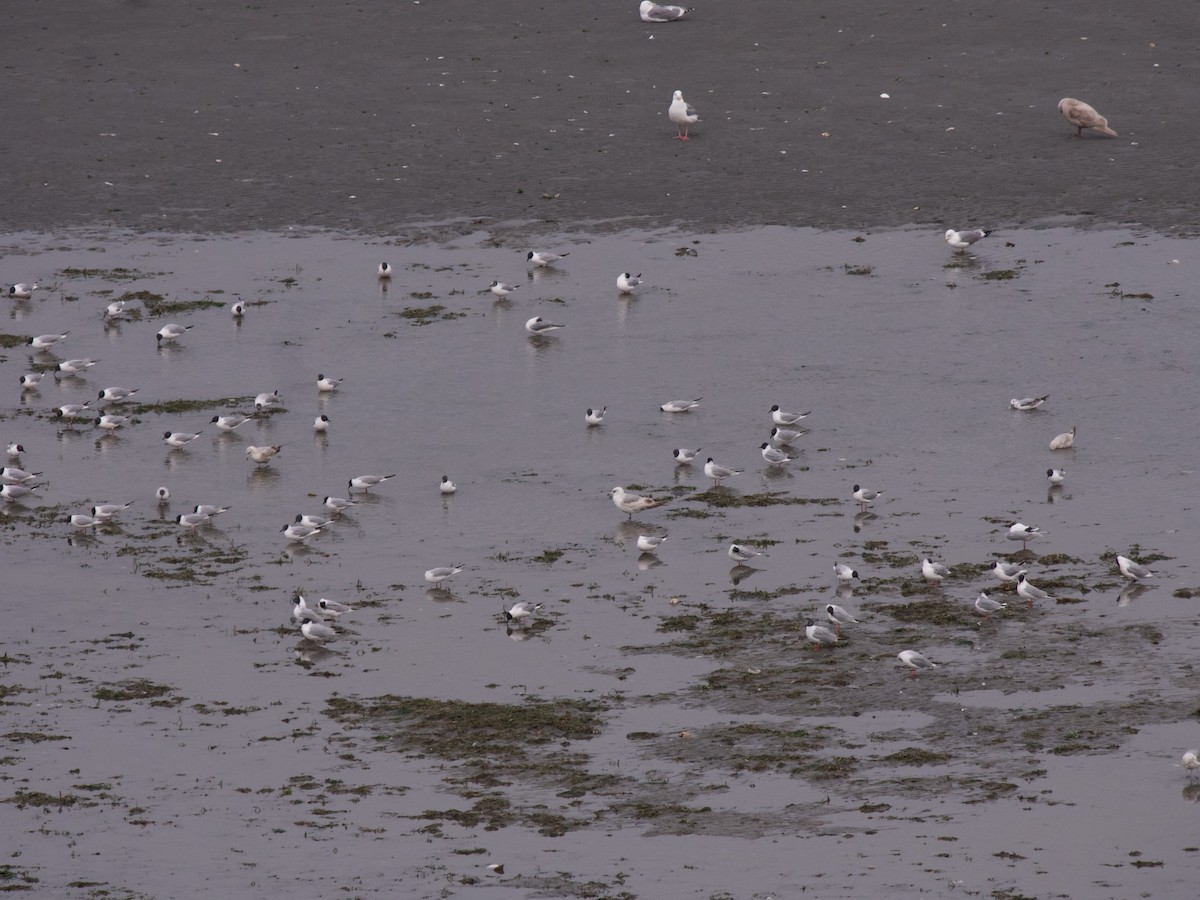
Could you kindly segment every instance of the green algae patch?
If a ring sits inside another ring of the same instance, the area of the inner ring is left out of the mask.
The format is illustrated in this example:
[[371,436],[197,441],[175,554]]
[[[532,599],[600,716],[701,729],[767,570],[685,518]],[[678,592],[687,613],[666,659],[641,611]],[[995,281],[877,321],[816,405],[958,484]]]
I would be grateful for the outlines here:
[[146,679],[132,679],[104,685],[94,690],[93,695],[97,700],[106,701],[127,701],[143,699],[155,699],[171,692],[175,689],[167,685],[158,684]]
[[522,704],[482,703],[386,695],[375,698],[358,700],[338,697],[329,698],[327,714],[342,724],[368,724],[377,729],[389,732],[388,738],[404,749],[451,759],[471,758],[484,755],[497,759],[528,746],[568,740],[588,740],[598,733],[602,724],[600,714],[607,708],[599,702],[561,699],[547,701],[529,700]]
[[842,502],[836,498],[809,498],[790,496],[782,492],[767,492],[743,495],[727,489],[713,488],[686,498],[690,502],[700,502],[718,508],[764,507],[779,505],[832,505]]

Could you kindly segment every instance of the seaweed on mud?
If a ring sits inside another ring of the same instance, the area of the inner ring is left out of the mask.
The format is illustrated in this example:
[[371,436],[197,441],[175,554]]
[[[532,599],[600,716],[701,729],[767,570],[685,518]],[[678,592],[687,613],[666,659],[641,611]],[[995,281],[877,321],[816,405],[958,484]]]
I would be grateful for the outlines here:
[[966,627],[974,624],[977,617],[970,613],[965,605],[940,597],[900,604],[871,604],[870,609],[875,609],[904,623],[915,623],[958,626]]
[[171,686],[155,683],[147,679],[130,679],[124,681],[100,686],[92,693],[95,699],[103,701],[126,701],[142,699],[152,699],[164,696],[174,690]]
[[[14,334],[0,333],[0,348],[13,348],[28,345],[32,339],[32,335],[18,335]],[[48,367],[49,368],[56,368],[56,366]]]
[[136,403],[126,407],[129,415],[142,416],[152,414],[173,414],[215,409],[226,409],[241,405],[248,406],[253,405],[254,397],[250,396],[241,397],[210,399],[177,399],[147,403]]
[[836,498],[809,498],[789,496],[782,492],[768,492],[742,495],[727,489],[712,488],[685,498],[690,502],[704,503],[715,508],[765,507],[779,505],[832,505],[841,502]]

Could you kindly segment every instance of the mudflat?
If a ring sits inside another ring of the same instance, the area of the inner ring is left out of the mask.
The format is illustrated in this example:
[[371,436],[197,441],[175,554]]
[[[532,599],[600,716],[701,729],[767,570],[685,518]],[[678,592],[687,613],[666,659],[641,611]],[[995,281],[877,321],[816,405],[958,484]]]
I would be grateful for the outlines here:
[[[249,5],[47,1],[9,6],[0,15],[8,48],[3,63],[5,231],[95,225],[187,231],[317,226],[389,235],[418,222],[470,217],[557,223],[867,226],[1024,224],[1047,219],[1145,224],[1170,233],[1195,233],[1200,185],[1194,177],[1196,123],[1176,114],[1193,105],[1200,55],[1178,29],[1187,7],[1167,2],[1120,4],[1011,2],[1001,5],[795,2],[705,3],[677,24],[641,23],[634,1],[579,4],[538,2],[297,3]],[[1077,136],[1055,109],[1064,95],[1084,99],[1105,114],[1120,137]],[[677,141],[665,113],[676,88],[701,114],[692,141]]]

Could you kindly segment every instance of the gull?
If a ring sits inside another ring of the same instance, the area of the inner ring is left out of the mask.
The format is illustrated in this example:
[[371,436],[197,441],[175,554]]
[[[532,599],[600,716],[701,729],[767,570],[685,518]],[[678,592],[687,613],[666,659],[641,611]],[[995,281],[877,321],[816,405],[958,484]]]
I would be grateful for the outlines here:
[[332,511],[335,515],[339,515],[357,504],[356,502],[345,498],[326,496],[323,501],[326,508]]
[[263,446],[248,445],[244,453],[256,463],[261,464],[268,463],[273,457],[281,451],[283,445]]
[[194,533],[198,527],[209,523],[211,517],[198,513],[185,513],[177,516],[175,520],[180,526]]
[[1028,526],[1018,521],[1009,527],[1006,538],[1011,541],[1021,541],[1023,545],[1023,549],[1027,549],[1028,542],[1036,538],[1048,535],[1041,530],[1039,526]]
[[761,446],[761,455],[768,464],[773,465],[782,465],[795,460],[795,458],[774,447],[768,442],[764,442]]
[[211,519],[228,511],[232,507],[228,506],[209,505],[203,504],[198,504],[193,508],[193,513],[199,514]]
[[292,599],[293,606],[292,611],[292,618],[301,622],[308,621],[319,622],[324,621],[324,617],[319,609],[308,605],[305,597],[300,594],[296,594]]
[[656,535],[640,534],[637,539],[636,545],[639,550],[649,553],[655,553],[663,542],[667,539],[667,535]]
[[9,466],[0,470],[0,479],[3,483],[22,484],[27,484],[33,481],[39,476],[43,474],[42,472],[29,472],[19,467]]
[[323,374],[318,374],[317,387],[319,392],[331,392],[336,391],[344,378],[328,378]]
[[633,513],[652,509],[663,504],[665,501],[655,499],[651,497],[636,494],[628,491],[623,486],[616,486],[609,492],[615,506],[620,510],[627,513],[631,520]]
[[814,644],[814,649],[818,651],[825,645],[833,645],[839,642],[840,639],[836,633],[821,625],[816,624],[811,618],[806,620],[805,634],[807,639]]
[[32,337],[28,345],[36,350],[46,350],[66,339],[70,332],[69,331],[61,334],[49,334]]
[[316,433],[326,433],[328,430],[332,420],[325,414],[321,414],[314,419],[313,428]]
[[641,0],[639,14],[642,21],[653,23],[662,23],[679,20],[688,13],[694,11],[690,8],[674,5],[661,5],[650,0]]
[[848,584],[853,580],[859,577],[857,571],[849,566],[839,562],[834,565],[835,576],[840,583]]
[[125,300],[117,300],[107,304],[104,315],[105,319],[114,320],[124,318],[126,302]]
[[309,514],[297,514],[293,522],[308,528],[321,529],[332,523],[332,519]]
[[72,526],[81,530],[85,530],[89,528],[94,528],[104,523],[105,519],[98,517],[85,514],[74,514],[69,516],[68,520]]
[[518,286],[512,285],[494,280],[489,289],[492,293],[501,298],[507,297],[508,294],[516,290]]
[[103,389],[98,395],[99,400],[115,403],[124,402],[137,393],[141,389],[128,389],[115,386]]
[[11,298],[18,299],[29,299],[32,295],[33,291],[39,287],[38,283],[16,283],[9,286],[8,293]]
[[935,584],[939,584],[943,580],[950,574],[950,569],[943,564],[925,558],[922,562],[922,573],[926,580]]
[[773,427],[770,433],[771,439],[782,445],[789,445],[799,438],[809,433],[804,430],[799,430],[776,427]]
[[859,621],[853,617],[848,611],[839,605],[833,604],[828,604],[825,609],[828,620],[835,625],[836,631],[839,635],[844,624],[855,624]]
[[323,621],[306,621],[301,624],[301,632],[303,637],[317,644],[323,644],[337,637],[337,632],[332,626]]
[[58,364],[58,371],[63,373],[68,376],[75,375],[92,367],[99,361],[88,358],[76,359],[64,360]]
[[163,438],[163,442],[173,449],[182,448],[199,437],[203,432],[190,433],[180,432],[169,432],[164,432]]
[[449,477],[444,475],[439,485],[439,491],[443,494],[454,494],[457,490],[457,486]]
[[949,228],[944,234],[944,241],[953,248],[961,252],[983,238],[991,234],[991,231],[984,229],[977,229],[958,231]]
[[974,602],[974,608],[983,615],[985,619],[990,618],[990,614],[1007,608],[1007,604],[989,598],[986,592],[982,592]]
[[129,501],[128,503],[120,504],[112,503],[93,506],[91,510],[92,515],[102,520],[108,520],[118,513],[128,509],[136,501]]
[[1138,582],[1155,576],[1148,568],[1124,556],[1118,555],[1116,559],[1120,572],[1120,574],[1131,581]]
[[353,477],[347,482],[350,490],[358,489],[364,491],[368,491],[372,488],[396,476],[395,474],[381,476],[368,474]]
[[382,262],[378,265],[377,272],[377,276],[382,279],[391,279],[393,272],[392,266],[387,262]]
[[256,395],[254,403],[256,410],[261,411],[270,409],[281,405],[282,401],[279,395],[278,389],[272,392],[264,392]]
[[542,604],[531,601],[519,601],[503,613],[507,622],[519,622],[532,616],[543,608]]
[[1024,573],[1018,576],[1017,593],[1023,598],[1027,600],[1028,607],[1032,608],[1034,602],[1050,600],[1055,599],[1028,581]]
[[8,484],[4,484],[0,489],[0,496],[6,501],[16,500],[32,494],[41,485]]
[[447,567],[445,566],[432,568],[424,573],[425,580],[433,584],[440,584],[459,572],[463,571],[464,566],[456,565]]
[[158,503],[164,504],[170,501],[170,490],[165,486],[160,486],[156,491],[156,498]]
[[322,613],[336,619],[343,614],[354,611],[354,607],[338,601],[322,598],[318,600],[317,607]]
[[1009,563],[997,560],[992,571],[1000,581],[1004,583],[1015,584],[1020,575],[1026,574],[1027,570],[1014,563]]
[[620,293],[625,294],[630,294],[634,293],[641,283],[641,272],[636,275],[626,272],[619,275],[617,279],[617,286]]
[[37,389],[40,383],[44,377],[44,373],[38,372],[24,373],[20,378],[20,383],[23,390]]
[[689,465],[693,463],[698,453],[702,448],[691,449],[689,448],[677,448],[672,451],[676,465]]
[[1072,98],[1067,97],[1060,100],[1058,104],[1058,110],[1071,125],[1077,128],[1077,137],[1081,137],[1083,128],[1093,129],[1111,137],[1117,137],[1118,133],[1113,130],[1108,126],[1107,119],[1094,108],[1085,102]]
[[66,404],[55,409],[54,412],[56,417],[71,420],[72,422],[84,412],[91,412],[89,403],[79,404]]
[[1060,485],[1064,482],[1066,473],[1065,469],[1057,468],[1049,468],[1046,473],[1048,479],[1052,486],[1056,486]]
[[918,671],[937,668],[938,666],[918,651],[912,650],[905,650],[898,654],[899,660],[911,669],[910,676],[916,677]]
[[677,133],[676,138],[685,141],[689,140],[689,133],[690,125],[696,123],[699,117],[695,109],[685,102],[681,90],[676,90],[673,94],[673,98],[668,111],[668,116],[671,122],[677,126]]
[[721,481],[725,479],[742,473],[743,470],[739,470],[724,466],[716,463],[712,457],[708,457],[703,470],[707,478],[713,478],[715,486],[719,486]]
[[1067,449],[1073,447],[1074,442],[1077,429],[1077,425],[1073,425],[1071,431],[1060,434],[1053,438],[1048,447],[1052,450],[1058,450]]
[[95,425],[111,433],[125,425],[130,421],[129,417],[117,414],[102,414],[93,421]]
[[231,432],[241,425],[250,420],[249,416],[238,414],[227,416],[222,416],[216,415],[210,420],[210,424],[216,424],[219,430],[223,432]]
[[322,528],[309,526],[294,522],[284,525],[280,530],[290,541],[303,542],[320,532]]
[[1022,411],[1029,411],[1037,409],[1043,405],[1050,395],[1045,395],[1040,397],[1029,397],[1018,399],[1016,398],[1010,399],[1010,408]]
[[728,556],[733,560],[740,564],[745,563],[757,557],[766,555],[763,551],[759,551],[745,545],[732,542],[727,551]]
[[702,398],[697,398],[693,400],[672,400],[660,405],[660,410],[669,413],[685,413],[697,408]]
[[527,261],[532,265],[536,267],[549,267],[559,260],[569,255],[569,251],[561,254],[557,254],[549,252],[530,251],[528,252]]
[[606,406],[599,409],[591,408],[587,408],[585,416],[585,421],[588,426],[597,426],[602,424],[606,413],[607,408]]
[[1200,751],[1193,749],[1185,752],[1182,756],[1180,764],[1190,774],[1200,767]]
[[853,487],[853,497],[860,505],[860,510],[865,511],[868,506],[873,504],[876,499],[880,496],[883,492],[866,489],[855,483]]
[[770,410],[773,422],[777,425],[782,426],[790,426],[795,424],[811,414],[811,410],[801,413],[783,411],[777,404],[772,406]]
[[240,319],[244,316],[246,308],[245,302],[239,299],[230,306],[230,313],[233,318]]
[[525,329],[530,333],[534,335],[541,335],[565,327],[565,326],[546,321],[542,317],[538,316],[530,319],[525,323]]
[[156,338],[159,344],[166,342],[170,343],[175,341],[194,326],[190,325],[185,326],[174,323],[165,324],[157,333]]
[[23,445],[17,442],[8,443],[7,450],[7,455],[12,458],[18,457],[26,451]]

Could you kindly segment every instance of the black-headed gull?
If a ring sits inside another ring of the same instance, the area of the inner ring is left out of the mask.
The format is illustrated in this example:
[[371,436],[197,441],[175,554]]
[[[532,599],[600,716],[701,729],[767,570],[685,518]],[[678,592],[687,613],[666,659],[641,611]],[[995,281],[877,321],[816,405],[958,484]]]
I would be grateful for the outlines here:
[[1020,522],[1015,522],[1009,528],[1005,538],[1011,541],[1020,541],[1023,545],[1023,549],[1027,549],[1028,542],[1037,538],[1047,536],[1047,533],[1042,531],[1039,526],[1028,526]]
[[304,638],[318,644],[323,644],[336,638],[338,633],[332,626],[323,620],[305,621],[301,626],[301,632]]
[[764,460],[770,465],[779,466],[795,460],[795,458],[791,457],[768,442],[764,442],[760,448],[761,454]]
[[954,249],[961,252],[983,238],[989,235],[991,231],[984,229],[972,229],[960,231],[949,229],[944,234],[944,241]]
[[284,525],[280,530],[290,541],[302,543],[317,534],[321,531],[321,527],[312,527],[299,522],[292,522]]
[[530,618],[537,612],[543,608],[542,604],[526,600],[524,601],[519,601],[504,612],[506,622],[516,622],[520,623],[524,620]]
[[278,389],[271,392],[264,392],[256,395],[254,403],[257,411],[264,411],[276,408],[282,405],[282,400]]
[[215,424],[220,431],[225,432],[231,432],[246,422],[250,420],[249,416],[238,414],[225,416],[216,415],[210,420],[210,424]]
[[1052,439],[1049,445],[1049,449],[1056,450],[1068,449],[1073,447],[1077,430],[1077,426],[1073,425],[1070,431],[1058,435]]
[[310,514],[297,514],[293,523],[310,528],[321,529],[331,524],[333,520],[328,518]]
[[345,379],[328,377],[323,373],[318,375],[317,380],[317,387],[319,392],[327,393],[336,391],[341,383]]
[[1027,601],[1027,604],[1031,609],[1035,601],[1040,602],[1055,599],[1046,592],[1035,586],[1027,580],[1025,574],[1018,575],[1017,594]]
[[194,326],[190,325],[185,326],[174,323],[169,323],[161,328],[156,334],[157,343],[169,342],[173,342],[183,335]]
[[203,515],[211,519],[228,511],[233,507],[229,506],[223,506],[208,504],[196,504],[192,511],[194,513]]
[[457,492],[457,485],[447,476],[442,476],[439,486],[440,493],[448,495]]
[[171,496],[169,488],[165,486],[160,486],[155,493],[156,499],[159,504],[165,504],[169,502]]
[[44,373],[40,372],[31,372],[23,374],[20,378],[20,384],[23,390],[30,390],[37,389],[44,377]]
[[68,520],[72,526],[82,531],[90,528],[94,528],[105,523],[106,520],[100,517],[84,514],[72,514]]
[[239,320],[244,316],[246,309],[246,305],[244,301],[239,299],[230,305],[230,313],[232,317]]
[[72,421],[72,422],[85,412],[92,412],[89,403],[79,404],[65,404],[55,409],[54,413],[56,417]]
[[858,484],[854,484],[852,496],[860,505],[860,510],[865,511],[868,506],[873,504],[881,495],[883,491],[870,490],[862,487]]
[[15,466],[7,466],[0,470],[0,482],[4,483],[21,484],[27,484],[33,481],[44,473],[42,472],[30,472],[19,467]]
[[22,484],[13,484],[9,483],[0,487],[0,496],[6,501],[13,501],[28,496],[34,492],[41,485],[35,485],[29,486]]
[[770,410],[773,422],[778,426],[789,426],[794,425],[811,414],[811,410],[802,413],[783,411],[778,404],[772,406]]
[[585,415],[585,421],[588,426],[597,426],[603,423],[607,407],[599,408],[587,408]]
[[1062,468],[1051,468],[1046,471],[1047,478],[1052,486],[1059,486],[1065,481],[1066,470]]
[[530,265],[537,267],[549,267],[561,259],[569,255],[569,252],[558,254],[546,251],[532,251],[528,251],[527,260]]
[[849,566],[839,562],[834,565],[835,576],[840,583],[848,584],[859,577],[857,571]]
[[672,452],[676,465],[691,465],[702,448],[691,449],[689,448],[675,448]]
[[1058,104],[1058,110],[1071,125],[1077,128],[1077,137],[1081,137],[1083,128],[1092,129],[1111,137],[1117,137],[1118,133],[1109,127],[1107,119],[1103,116],[1093,107],[1087,103],[1074,98],[1067,97],[1060,100]]
[[680,89],[673,92],[673,98],[668,111],[669,120],[678,127],[676,138],[685,141],[689,140],[690,125],[696,123],[699,118],[696,110],[685,101]]
[[337,618],[346,613],[353,612],[355,608],[347,604],[335,600],[324,598],[320,598],[317,603],[317,608],[325,615],[333,618]]
[[327,433],[332,421],[328,415],[321,414],[314,418],[313,429],[314,431],[320,434]]
[[490,286],[489,290],[495,295],[501,298],[507,297],[508,294],[516,290],[518,286],[513,285],[494,280]]
[[840,634],[843,624],[855,624],[859,621],[848,611],[839,605],[833,604],[828,604],[825,608],[827,619],[835,625],[836,632]]
[[397,477],[395,473],[383,476],[370,474],[357,476],[349,479],[348,486],[350,490],[356,490],[369,491],[371,488],[381,484],[392,478]]
[[130,421],[130,417],[117,414],[102,414],[94,420],[94,424],[98,427],[111,433],[124,426]]
[[938,584],[950,575],[950,569],[943,564],[926,558],[922,562],[922,573],[925,579],[931,583]]
[[67,376],[73,376],[85,371],[96,365],[99,361],[98,359],[84,358],[61,361],[58,365],[58,371]]
[[1146,567],[1122,555],[1117,555],[1116,559],[1121,575],[1131,581],[1138,582],[1146,579],[1155,577],[1153,573]]
[[93,506],[91,512],[92,515],[103,520],[107,520],[132,506],[135,501],[130,501],[127,503],[121,504],[113,503],[101,504]]
[[1019,575],[1025,574],[1027,570],[1023,569],[1020,565],[997,560],[991,571],[1002,583],[1015,584]]
[[98,399],[114,403],[120,403],[126,401],[141,389],[128,389],[116,386],[111,386],[99,392]]
[[11,458],[19,457],[25,450],[24,446],[18,442],[12,442],[7,445],[7,455]]
[[728,556],[733,560],[739,564],[748,562],[754,558],[767,555],[762,551],[757,550],[744,544],[739,544],[735,542],[731,544],[727,551]]
[[1029,411],[1037,409],[1043,405],[1050,395],[1044,395],[1039,397],[1014,398],[1010,399],[1010,408],[1022,411]]
[[709,456],[704,467],[704,472],[707,477],[713,479],[715,485],[719,486],[721,481],[725,479],[742,473],[743,470],[734,469],[717,463]]
[[566,326],[547,321],[540,316],[536,316],[526,321],[525,328],[530,334],[537,335],[542,335],[562,328]]
[[637,539],[636,545],[639,550],[649,553],[655,553],[663,542],[667,539],[667,535],[658,535],[640,534]]
[[693,400],[672,400],[660,405],[660,410],[669,413],[683,413],[688,412],[698,407],[702,398],[697,398]]
[[349,499],[330,496],[326,496],[323,500],[325,507],[330,510],[337,516],[349,509],[357,505],[356,502]]
[[163,439],[164,444],[174,449],[182,448],[199,437],[202,432],[191,433],[179,432],[169,432],[164,432]]
[[808,433],[808,431],[802,430],[777,427],[773,427],[770,434],[772,440],[781,445],[787,446]]
[[175,520],[180,526],[193,533],[195,532],[197,528],[210,523],[210,517],[199,513],[184,513],[177,516]]
[[33,337],[29,342],[28,346],[40,351],[49,349],[67,338],[69,331],[61,334],[46,334]]
[[34,291],[40,286],[36,283],[16,283],[9,286],[8,293],[11,298],[18,299],[29,299]]
[[393,272],[393,267],[387,262],[382,262],[378,265],[377,272],[377,276],[382,279],[391,279]]
[[617,286],[620,293],[625,294],[631,294],[641,285],[641,272],[636,275],[626,272],[618,276],[617,281]]
[[110,320],[115,320],[123,318],[125,314],[126,300],[116,300],[107,304],[103,318]]
[[647,0],[642,0],[639,9],[639,14],[642,21],[652,23],[664,23],[678,20],[694,10],[690,8],[674,5],[660,4]]

